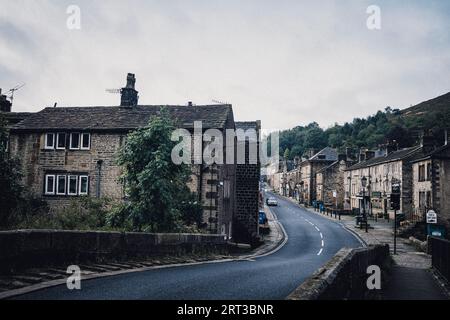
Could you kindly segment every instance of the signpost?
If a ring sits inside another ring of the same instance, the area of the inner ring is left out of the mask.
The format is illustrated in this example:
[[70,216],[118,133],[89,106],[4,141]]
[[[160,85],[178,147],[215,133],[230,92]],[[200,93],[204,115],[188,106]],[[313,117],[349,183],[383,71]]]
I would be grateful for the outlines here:
[[429,236],[440,237],[445,237],[445,230],[444,226],[436,224],[438,223],[437,218],[437,214],[434,210],[430,209],[426,214],[427,229],[427,233]]

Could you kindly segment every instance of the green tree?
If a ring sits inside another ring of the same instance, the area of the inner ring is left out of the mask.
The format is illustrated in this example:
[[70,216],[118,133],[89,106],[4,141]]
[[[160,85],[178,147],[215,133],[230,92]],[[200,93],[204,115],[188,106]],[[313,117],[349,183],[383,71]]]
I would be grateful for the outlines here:
[[286,148],[284,152],[284,159],[287,159],[285,160],[289,159],[290,154],[289,149],[290,148]]
[[176,142],[171,141],[171,134],[175,127],[166,109],[162,108],[160,114],[151,118],[147,126],[139,129],[129,134],[125,143],[118,156],[118,164],[124,168],[123,180],[128,200],[118,211],[116,215],[109,219],[112,224],[131,224],[133,230],[139,231],[162,232],[171,232],[180,230],[183,222],[183,214],[180,210],[187,211],[190,204],[194,206],[198,204],[186,202],[189,198],[190,192],[186,183],[190,180],[191,170],[187,164],[178,165],[172,162],[171,153]]
[[19,169],[19,164],[17,160],[10,157],[7,149],[8,137],[8,132],[6,126],[6,121],[0,116],[0,228],[4,228],[9,226],[15,218],[15,209],[21,202],[21,197],[23,189],[20,183],[22,175]]

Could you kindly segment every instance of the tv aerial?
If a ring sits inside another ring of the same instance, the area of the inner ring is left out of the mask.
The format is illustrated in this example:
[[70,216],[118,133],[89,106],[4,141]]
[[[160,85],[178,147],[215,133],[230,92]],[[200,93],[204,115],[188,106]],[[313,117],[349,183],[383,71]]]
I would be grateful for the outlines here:
[[14,93],[19,90],[26,85],[24,84],[26,83],[21,83],[23,84],[18,85],[11,89],[6,93],[10,93],[9,98],[12,106],[14,98]]
[[112,94],[120,94],[122,91],[122,89],[106,89],[105,91]]

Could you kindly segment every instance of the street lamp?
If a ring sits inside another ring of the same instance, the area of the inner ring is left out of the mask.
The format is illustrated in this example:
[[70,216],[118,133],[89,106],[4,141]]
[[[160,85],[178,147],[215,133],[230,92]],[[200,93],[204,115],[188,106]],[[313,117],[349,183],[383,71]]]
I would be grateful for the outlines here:
[[364,175],[361,180],[361,182],[363,189],[363,217],[365,224],[366,232],[368,232],[368,224],[366,212],[365,195],[365,189],[367,185],[367,179]]

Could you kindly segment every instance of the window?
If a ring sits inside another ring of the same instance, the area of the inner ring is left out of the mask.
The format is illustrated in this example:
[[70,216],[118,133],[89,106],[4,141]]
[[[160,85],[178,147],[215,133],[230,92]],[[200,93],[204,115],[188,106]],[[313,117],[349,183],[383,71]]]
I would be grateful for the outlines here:
[[418,172],[418,181],[420,182],[425,181],[425,165],[419,165]]
[[54,149],[55,145],[55,134],[53,133],[46,133],[45,136],[45,149],[49,150],[50,149]]
[[64,175],[59,175],[57,176],[56,185],[56,194],[59,195],[65,195],[66,193],[66,176]]
[[81,149],[84,150],[89,150],[90,148],[90,134],[88,133],[83,133],[81,136]]
[[68,195],[77,195],[77,188],[78,176],[73,175],[69,175],[68,178]]
[[428,163],[427,166],[427,181],[431,181],[432,174],[431,163]]
[[88,180],[89,182],[88,176],[80,176],[79,179],[79,195],[87,195],[88,193]]
[[66,134],[64,133],[57,133],[56,145],[56,149],[60,149],[59,150],[67,148],[66,147]]
[[44,189],[46,195],[54,195],[55,193],[55,175],[46,175],[45,178],[45,191]]
[[70,148],[71,150],[75,150],[80,149],[80,133],[71,133],[70,136]]

